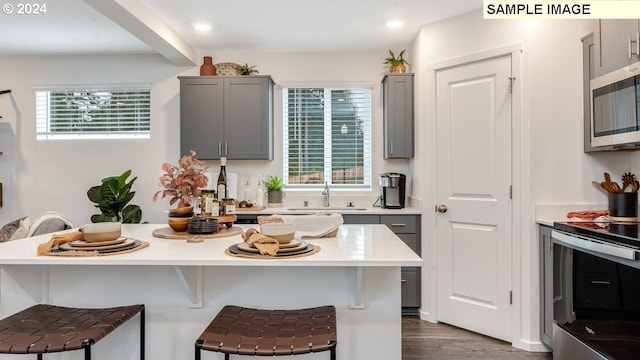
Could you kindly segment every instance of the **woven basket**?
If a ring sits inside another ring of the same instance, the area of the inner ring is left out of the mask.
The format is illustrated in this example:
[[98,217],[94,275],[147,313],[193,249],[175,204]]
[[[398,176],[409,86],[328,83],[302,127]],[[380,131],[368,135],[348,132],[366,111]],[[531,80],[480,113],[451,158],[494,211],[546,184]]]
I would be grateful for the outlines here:
[[[258,224],[275,223],[282,223],[284,222],[282,218],[277,216],[257,216]],[[336,236],[340,228],[336,228],[336,229],[322,236],[323,238],[334,237]]]

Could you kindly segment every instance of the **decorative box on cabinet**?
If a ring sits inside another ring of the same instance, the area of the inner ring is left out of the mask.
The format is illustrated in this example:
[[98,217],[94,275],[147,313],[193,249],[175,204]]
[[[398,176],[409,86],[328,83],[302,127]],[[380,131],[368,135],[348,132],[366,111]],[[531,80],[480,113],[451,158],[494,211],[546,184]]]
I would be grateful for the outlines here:
[[383,106],[384,128],[384,159],[401,158],[412,158],[414,155],[414,85],[413,74],[388,74],[382,79],[383,89]]
[[188,76],[180,78],[180,90],[181,112],[180,127],[181,153],[186,154],[191,150],[196,151],[199,159],[217,159],[224,155],[229,159],[256,159],[273,160],[273,82],[270,76]]
[[596,65],[594,68],[594,75],[597,77],[631,64],[640,60],[640,24],[640,20],[636,19],[601,19],[596,21],[595,38]]

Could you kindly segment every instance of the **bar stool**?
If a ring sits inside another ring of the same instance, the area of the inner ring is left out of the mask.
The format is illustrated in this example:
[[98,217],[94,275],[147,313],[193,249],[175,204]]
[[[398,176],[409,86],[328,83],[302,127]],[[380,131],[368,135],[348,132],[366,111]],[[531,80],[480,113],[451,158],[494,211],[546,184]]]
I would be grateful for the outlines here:
[[98,309],[72,308],[42,304],[38,304],[0,320],[0,354],[37,354],[37,359],[42,360],[42,354],[84,349],[84,360],[91,360],[91,346],[106,336],[118,327],[140,312],[140,359],[144,360],[144,350],[145,324],[144,305],[137,305]]
[[225,360],[229,360],[229,354],[257,356],[277,356],[302,354],[314,352],[330,351],[330,360],[336,360],[337,331],[336,324],[336,311],[334,306],[326,306],[295,310],[263,310],[226,305],[216,316],[196,341],[195,346],[195,360],[201,360],[201,350],[225,353]]

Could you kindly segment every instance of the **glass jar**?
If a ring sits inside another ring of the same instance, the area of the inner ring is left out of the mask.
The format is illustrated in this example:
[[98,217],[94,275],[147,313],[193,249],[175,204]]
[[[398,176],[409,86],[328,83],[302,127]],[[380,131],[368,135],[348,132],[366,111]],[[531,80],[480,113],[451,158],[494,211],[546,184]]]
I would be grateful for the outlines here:
[[201,195],[201,215],[206,217],[209,216],[217,216],[219,211],[219,206],[218,201],[215,197],[215,193],[214,190],[202,190]]
[[221,216],[235,214],[236,210],[235,205],[235,200],[233,199],[228,198],[223,200],[222,206],[223,210],[221,212]]

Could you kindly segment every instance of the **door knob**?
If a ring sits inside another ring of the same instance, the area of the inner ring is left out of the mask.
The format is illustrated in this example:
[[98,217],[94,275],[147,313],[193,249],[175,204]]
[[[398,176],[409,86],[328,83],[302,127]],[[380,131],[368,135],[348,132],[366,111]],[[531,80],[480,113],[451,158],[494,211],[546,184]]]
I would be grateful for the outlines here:
[[438,205],[436,205],[436,211],[440,213],[446,213],[448,209],[446,205],[442,204]]

